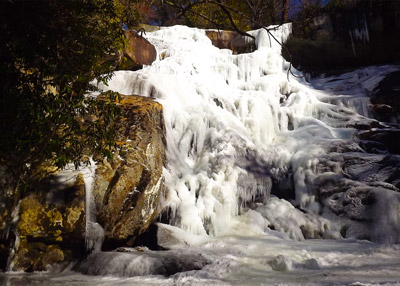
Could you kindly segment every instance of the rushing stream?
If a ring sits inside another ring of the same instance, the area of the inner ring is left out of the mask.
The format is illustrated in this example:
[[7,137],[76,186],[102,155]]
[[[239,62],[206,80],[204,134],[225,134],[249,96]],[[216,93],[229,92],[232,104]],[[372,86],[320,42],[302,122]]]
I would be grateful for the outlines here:
[[[308,82],[295,70],[296,77],[286,74],[290,64],[280,56],[280,46],[263,30],[251,31],[256,39],[257,51],[233,56],[231,50],[221,50],[213,46],[203,30],[176,26],[149,33],[146,38],[158,48],[159,60],[139,71],[117,71],[107,87],[121,93],[153,97],[163,105],[167,135],[167,151],[168,165],[164,171],[165,181],[168,191],[161,208],[170,225],[160,224],[173,238],[168,251],[132,250],[94,253],[78,267],[59,273],[55,268],[48,272],[28,274],[8,273],[0,277],[8,285],[172,285],[400,285],[400,245],[400,195],[395,183],[399,178],[388,180],[380,162],[389,155],[383,152],[367,153],[360,146],[354,135],[366,128],[390,129],[395,127],[371,119],[367,95],[387,73],[399,69],[393,66],[369,67],[336,77],[315,79]],[[288,24],[271,31],[279,41],[285,41],[292,27]],[[349,208],[358,196],[362,197],[360,207]],[[400,160],[398,154],[389,156],[397,165]]]

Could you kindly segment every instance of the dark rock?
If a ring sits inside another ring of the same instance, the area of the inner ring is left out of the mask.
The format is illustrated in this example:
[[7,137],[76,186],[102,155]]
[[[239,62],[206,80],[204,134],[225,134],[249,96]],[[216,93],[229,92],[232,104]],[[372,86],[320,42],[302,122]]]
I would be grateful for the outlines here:
[[221,31],[207,30],[206,33],[207,36],[211,41],[213,45],[221,49],[228,49],[232,50],[233,54],[237,54],[253,52],[255,49],[255,45],[254,41],[250,38],[245,37],[234,31]]
[[375,130],[370,130],[363,132],[359,132],[358,137],[362,140],[366,140],[380,143],[381,144],[385,147],[388,152],[395,154],[400,154],[400,144],[399,146],[400,138],[400,130],[398,129],[379,129]]
[[400,71],[396,71],[389,74],[383,79],[373,91],[371,95],[371,109],[373,113],[376,118],[382,121],[400,123]]
[[165,249],[165,248],[159,245],[158,242],[158,229],[159,229],[157,224],[152,224],[140,235],[139,235],[135,241],[135,245],[138,246],[144,246],[152,250],[161,250]]

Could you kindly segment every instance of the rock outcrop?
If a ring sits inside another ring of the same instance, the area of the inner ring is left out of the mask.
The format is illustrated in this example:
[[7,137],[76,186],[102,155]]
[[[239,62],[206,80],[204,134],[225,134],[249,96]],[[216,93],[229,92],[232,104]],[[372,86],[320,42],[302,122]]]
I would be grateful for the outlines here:
[[93,189],[98,221],[105,230],[106,246],[108,242],[110,247],[122,245],[132,245],[135,238],[147,228],[156,216],[158,203],[164,189],[162,173],[162,168],[165,161],[165,133],[162,106],[149,98],[134,96],[124,96],[121,103],[123,118],[119,123],[118,132],[118,142],[121,148],[120,153],[109,163],[105,162],[99,165],[96,171],[96,178]]
[[[150,225],[157,214],[157,208],[164,191],[162,169],[165,162],[165,131],[162,106],[150,98],[135,96],[123,96],[120,104],[122,113],[117,124],[117,143],[119,147],[111,162],[93,157],[96,162],[95,175],[91,188],[95,209],[90,213],[96,213],[98,222],[104,228],[105,242],[105,249],[132,245],[136,237]],[[11,249],[11,269],[17,271],[42,271],[57,263],[64,263],[65,266],[72,261],[79,260],[86,255],[85,243],[86,213],[85,195],[89,186],[87,172],[81,171],[65,171],[48,177],[28,190],[19,203],[19,215],[15,212],[14,230],[10,232],[7,228],[12,220],[10,211],[4,203],[0,205],[0,230],[2,234],[9,233],[9,240],[0,241],[1,266],[3,270],[6,266],[8,255]],[[0,182],[6,184],[11,186],[11,182]]]

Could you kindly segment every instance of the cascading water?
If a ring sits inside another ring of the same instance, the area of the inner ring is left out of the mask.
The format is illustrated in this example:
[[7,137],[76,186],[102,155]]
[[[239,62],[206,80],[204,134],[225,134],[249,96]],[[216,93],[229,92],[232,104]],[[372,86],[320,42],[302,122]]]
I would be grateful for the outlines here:
[[[324,159],[334,143],[350,141],[356,131],[355,126],[364,125],[369,126],[373,120],[368,118],[368,99],[365,91],[374,87],[388,69],[365,69],[340,79],[313,82],[313,87],[302,78],[287,77],[288,63],[281,56],[281,46],[263,29],[249,32],[256,38],[257,50],[252,53],[235,55],[228,50],[220,50],[213,46],[203,30],[193,29],[182,26],[175,26],[151,33],[147,37],[157,48],[163,59],[137,72],[117,71],[107,88],[126,94],[136,94],[155,98],[163,104],[167,131],[168,165],[164,173],[169,192],[163,206],[170,213],[171,223],[194,234],[211,234],[217,236],[230,232],[238,223],[238,215],[246,212],[248,206],[266,203],[272,186],[288,180],[288,173],[292,176],[295,199],[292,203],[307,213],[306,223],[308,232],[318,232],[322,236],[334,233],[337,237],[342,224],[335,219],[326,220],[318,215],[332,216],[322,207],[313,184],[320,177],[342,174],[339,161]],[[305,235],[304,224],[286,225],[285,230],[292,238],[303,239]],[[279,41],[284,42],[292,30],[288,23],[271,32]],[[270,225],[284,225],[275,219],[273,223],[267,220],[274,218],[266,211],[259,211]],[[400,232],[398,225],[395,231]]]
[[[278,43],[270,42],[270,38],[262,31],[254,32],[257,39],[258,50],[251,54],[232,55],[230,51],[221,51],[212,46],[204,31],[178,26],[174,28],[154,32],[149,39],[157,46],[164,59],[140,72],[118,72],[108,87],[124,94],[136,94],[155,97],[164,105],[167,132],[168,158],[169,166],[165,171],[166,184],[169,190],[165,206],[171,210],[172,223],[195,234],[210,233],[216,235],[223,233],[236,215],[240,213],[241,207],[257,198],[262,200],[268,197],[271,186],[271,172],[279,173],[279,165],[271,170],[274,161],[284,161],[288,159],[286,150],[279,159],[274,155],[285,149],[273,143],[278,138],[277,134],[282,130],[287,130],[292,111],[287,108],[280,112],[280,99],[296,91],[297,86],[288,84],[281,66],[289,67],[282,58],[275,56],[280,47]],[[275,35],[283,41],[291,31],[288,25]],[[174,45],[174,41],[179,42],[179,47]],[[268,83],[262,80],[268,78]]]

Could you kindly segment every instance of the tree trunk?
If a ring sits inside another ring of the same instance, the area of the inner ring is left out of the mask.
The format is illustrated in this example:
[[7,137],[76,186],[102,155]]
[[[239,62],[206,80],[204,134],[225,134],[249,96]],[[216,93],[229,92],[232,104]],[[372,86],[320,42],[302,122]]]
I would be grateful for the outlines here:
[[289,18],[289,0],[281,0],[283,1],[283,5],[282,5],[283,7],[281,15],[281,23],[285,23],[288,22]]

